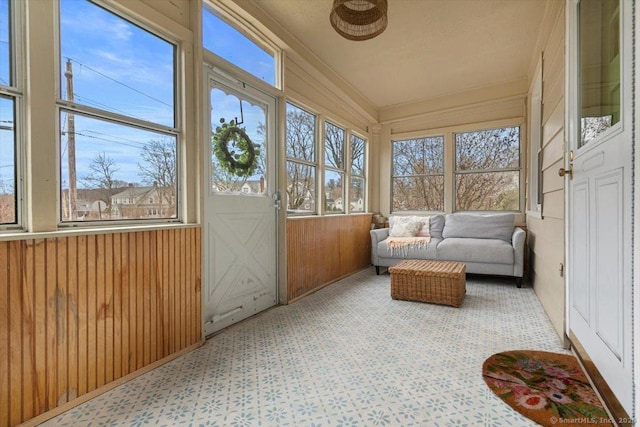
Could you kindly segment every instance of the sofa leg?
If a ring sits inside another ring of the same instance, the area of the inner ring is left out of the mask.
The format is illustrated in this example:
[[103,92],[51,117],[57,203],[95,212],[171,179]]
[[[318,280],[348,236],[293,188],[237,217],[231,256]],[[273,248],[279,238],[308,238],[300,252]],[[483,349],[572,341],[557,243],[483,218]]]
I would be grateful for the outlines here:
[[517,288],[521,288],[522,286],[522,277],[515,277]]
[[375,266],[376,271],[376,275],[379,275],[380,273],[380,266]]

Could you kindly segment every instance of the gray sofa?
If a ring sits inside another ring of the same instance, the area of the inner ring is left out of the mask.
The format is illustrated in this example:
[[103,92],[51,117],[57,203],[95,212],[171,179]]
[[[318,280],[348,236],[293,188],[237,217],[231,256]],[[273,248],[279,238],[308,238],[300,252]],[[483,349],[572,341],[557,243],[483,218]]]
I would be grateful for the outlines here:
[[[510,213],[485,215],[477,214],[458,213],[449,215],[434,215],[429,218],[431,239],[426,246],[408,246],[400,250],[387,248],[388,228],[370,230],[372,245],[372,263],[376,269],[376,273],[380,275],[380,267],[390,267],[405,259],[418,259],[465,262],[467,273],[511,276],[515,277],[517,287],[522,287],[524,248],[526,233],[520,228],[514,227],[514,215]],[[395,217],[390,217],[390,226],[393,228]]]

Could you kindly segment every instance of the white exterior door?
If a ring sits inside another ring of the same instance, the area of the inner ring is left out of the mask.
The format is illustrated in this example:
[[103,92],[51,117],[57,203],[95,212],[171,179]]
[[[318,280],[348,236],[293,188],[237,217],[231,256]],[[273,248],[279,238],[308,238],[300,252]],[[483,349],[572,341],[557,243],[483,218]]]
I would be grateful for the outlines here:
[[[272,306],[277,303],[277,203],[273,197],[276,192],[275,118],[276,106],[274,98],[244,84],[216,74],[207,67],[205,75],[209,83],[210,130],[205,157],[204,171],[207,178],[204,203],[204,253],[203,266],[205,280],[203,317],[206,336]],[[233,129],[223,136],[229,127]],[[250,150],[249,143],[255,144]]]
[[573,176],[567,178],[567,227],[568,313],[567,332],[570,338],[580,342],[626,411],[632,414],[632,300],[631,296],[632,214],[632,193],[631,44],[631,2],[624,0],[570,1],[567,8],[568,73],[567,133],[570,151],[567,155],[567,167],[572,166]]

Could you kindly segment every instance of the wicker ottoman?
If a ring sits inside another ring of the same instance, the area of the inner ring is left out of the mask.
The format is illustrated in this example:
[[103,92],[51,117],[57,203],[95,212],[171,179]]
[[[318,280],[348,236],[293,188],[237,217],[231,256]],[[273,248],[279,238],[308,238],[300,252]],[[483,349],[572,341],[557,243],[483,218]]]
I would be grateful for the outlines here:
[[465,275],[466,265],[462,263],[452,262],[421,260],[406,260],[389,269],[391,280],[391,297],[395,299],[443,304],[458,307],[462,304],[466,291]]

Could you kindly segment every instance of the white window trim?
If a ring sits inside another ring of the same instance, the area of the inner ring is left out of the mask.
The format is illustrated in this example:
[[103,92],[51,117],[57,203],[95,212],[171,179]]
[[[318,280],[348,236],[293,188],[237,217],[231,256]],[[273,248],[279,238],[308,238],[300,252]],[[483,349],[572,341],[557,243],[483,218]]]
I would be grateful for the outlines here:
[[527,153],[528,153],[528,177],[527,206],[526,214],[535,218],[542,219],[542,200],[538,198],[539,193],[542,189],[541,171],[542,135],[542,87],[543,83],[542,79],[543,59],[542,54],[535,71],[529,98],[529,141]]
[[[176,218],[119,219],[107,221],[64,221],[62,217],[61,182],[59,172],[56,179],[58,196],[57,213],[58,228],[75,227],[87,228],[96,227],[114,226],[114,220],[119,225],[127,226],[150,223],[163,224],[182,222],[184,209],[182,205],[183,198],[182,191],[185,186],[183,182],[182,164],[183,142],[182,120],[184,116],[181,103],[184,64],[182,58],[180,41],[151,25],[147,21],[139,19],[135,14],[128,12],[103,1],[93,1],[96,7],[101,7],[121,19],[139,27],[173,46],[174,50],[174,105],[173,109],[174,119],[173,127],[143,120],[134,117],[99,109],[63,99],[60,86],[61,76],[60,60],[62,47],[60,36],[56,42],[56,62],[58,66],[56,72],[57,85],[56,90],[56,120],[58,128],[56,134],[57,170],[60,171],[61,154],[60,150],[61,144],[59,128],[62,112],[79,114],[91,118],[162,134],[170,135],[176,138],[176,192],[178,196],[178,203],[176,207]],[[56,31],[60,33],[60,8],[57,2],[56,13]]]

